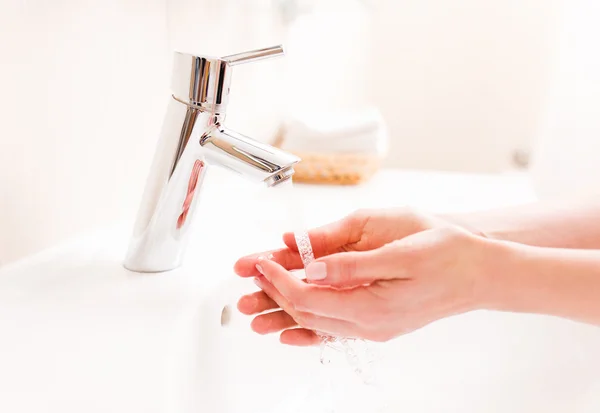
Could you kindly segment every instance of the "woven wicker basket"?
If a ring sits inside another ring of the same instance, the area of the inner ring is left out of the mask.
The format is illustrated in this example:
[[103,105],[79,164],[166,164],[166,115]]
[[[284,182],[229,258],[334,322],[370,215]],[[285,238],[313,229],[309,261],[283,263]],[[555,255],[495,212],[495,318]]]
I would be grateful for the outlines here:
[[[298,183],[321,184],[346,185],[355,185],[369,180],[382,166],[382,160],[381,156],[375,154],[355,153],[317,153],[292,151],[287,150],[302,159],[294,168],[295,172],[293,176],[293,181]],[[279,148],[284,147],[284,135],[280,131],[273,145]]]

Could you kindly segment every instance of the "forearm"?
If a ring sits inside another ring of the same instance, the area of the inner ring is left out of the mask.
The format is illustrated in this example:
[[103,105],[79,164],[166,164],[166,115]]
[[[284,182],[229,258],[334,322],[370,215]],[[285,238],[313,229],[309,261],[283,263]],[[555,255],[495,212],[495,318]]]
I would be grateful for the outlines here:
[[498,253],[495,262],[495,270],[491,271],[487,291],[486,308],[495,310],[552,315],[593,324],[600,325],[600,251],[545,248],[533,247],[510,243],[503,243],[502,252]]
[[536,246],[556,248],[600,249],[600,202],[593,203],[533,204],[524,206],[465,214],[458,214],[445,217],[449,220],[462,225],[491,239],[510,241]]

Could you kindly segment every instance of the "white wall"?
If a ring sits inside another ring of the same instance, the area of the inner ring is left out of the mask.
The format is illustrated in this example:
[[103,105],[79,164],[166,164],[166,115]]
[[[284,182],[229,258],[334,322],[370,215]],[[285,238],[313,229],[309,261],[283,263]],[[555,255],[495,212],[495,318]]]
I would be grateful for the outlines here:
[[392,139],[389,165],[412,168],[430,168],[472,171],[500,171],[510,166],[511,151],[529,145],[536,128],[551,49],[556,0],[402,0],[372,0],[371,25],[358,18],[347,0],[338,14],[324,14],[320,21],[301,18],[286,31],[280,18],[270,7],[271,0],[37,0],[5,0],[0,3],[0,199],[0,261],[7,262],[53,244],[66,237],[134,216],[157,139],[167,97],[172,49],[218,56],[285,41],[289,54],[287,59],[236,67],[228,120],[230,127],[268,142],[287,110],[315,104],[337,106],[371,103],[379,105],[389,124]]
[[535,152],[531,170],[536,189],[541,198],[600,195],[600,58],[598,42],[600,38],[600,3],[596,0],[571,0],[563,5],[561,12],[562,17],[557,42],[559,49],[553,67],[548,97],[545,107],[543,119],[535,144]]
[[0,2],[0,172],[0,261],[7,262],[84,230],[99,227],[135,213],[155,143],[167,97],[168,72],[165,0],[87,0],[33,1],[9,0]]
[[548,74],[548,63],[553,53],[557,1],[547,0],[432,0],[406,1],[379,1],[374,20],[374,37],[371,64],[373,74],[372,95],[375,103],[379,103],[389,125],[392,137],[389,165],[413,168],[431,168],[469,171],[496,172],[511,168],[512,152],[517,149],[528,149],[538,125]]

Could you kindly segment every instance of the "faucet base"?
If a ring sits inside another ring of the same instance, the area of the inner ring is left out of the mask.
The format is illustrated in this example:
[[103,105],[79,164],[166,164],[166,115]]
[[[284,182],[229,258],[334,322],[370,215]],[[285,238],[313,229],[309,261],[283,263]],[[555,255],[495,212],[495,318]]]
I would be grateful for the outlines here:
[[181,266],[190,228],[192,224],[203,181],[207,168],[199,142],[201,132],[212,127],[213,117],[209,114],[182,104],[171,98],[159,143],[148,179],[126,258],[123,264],[126,269],[135,272],[153,273],[169,271]]

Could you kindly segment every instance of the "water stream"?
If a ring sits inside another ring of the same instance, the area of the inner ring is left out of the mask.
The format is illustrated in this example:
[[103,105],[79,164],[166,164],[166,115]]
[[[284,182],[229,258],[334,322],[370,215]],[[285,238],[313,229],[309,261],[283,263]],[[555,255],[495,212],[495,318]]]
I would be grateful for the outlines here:
[[[385,404],[382,389],[377,382],[375,373],[377,354],[371,343],[361,339],[338,337],[317,333],[321,339],[319,359],[314,361],[319,362],[320,368],[315,369],[314,381],[310,390],[296,412],[327,413],[355,412],[370,413],[375,413],[383,411]],[[305,219],[305,199],[295,189],[291,180],[277,186],[278,194],[289,215],[289,219],[292,223],[295,237],[301,259],[305,268],[315,259]]]

